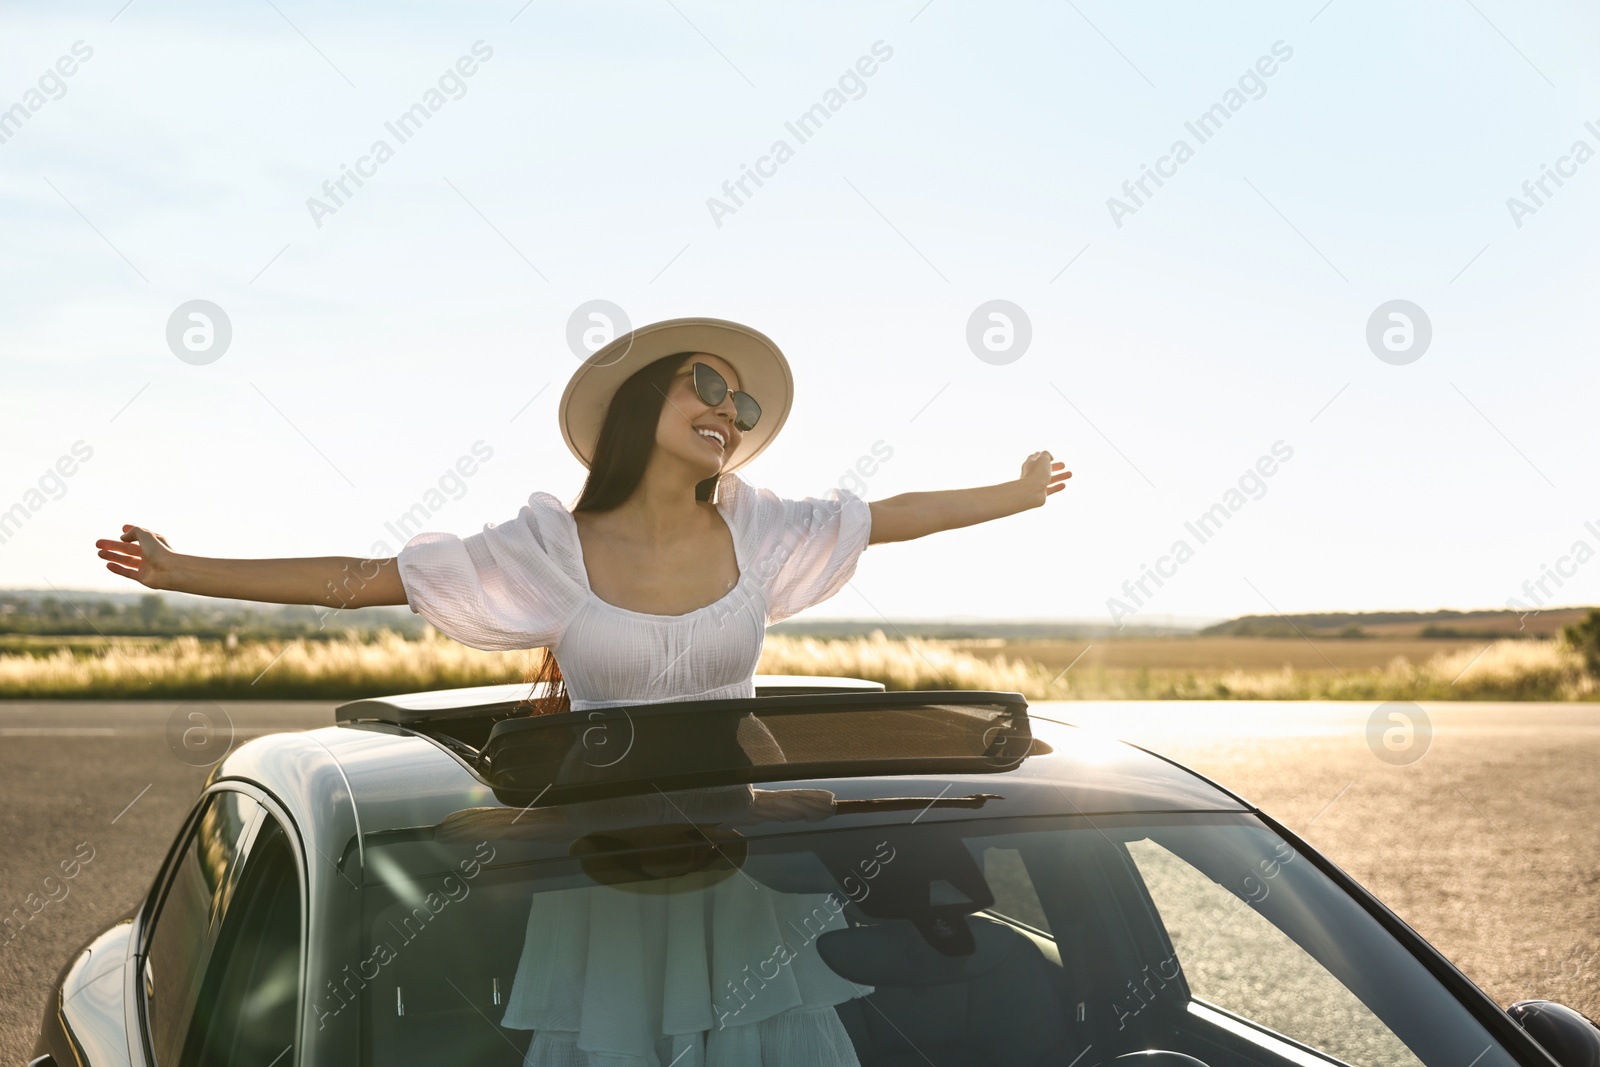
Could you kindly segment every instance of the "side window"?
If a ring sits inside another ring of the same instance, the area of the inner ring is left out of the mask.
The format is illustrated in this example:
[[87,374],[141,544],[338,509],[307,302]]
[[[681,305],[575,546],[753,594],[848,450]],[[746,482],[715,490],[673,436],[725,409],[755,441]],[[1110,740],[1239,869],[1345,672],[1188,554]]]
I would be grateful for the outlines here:
[[197,1000],[201,970],[205,962],[213,929],[229,908],[230,884],[246,834],[262,809],[249,795],[223,790],[207,797],[193,832],[176,861],[166,892],[155,914],[146,949],[142,978],[144,1002],[156,1063],[162,1067],[176,1064],[179,1042],[187,1030]]
[[[1382,1067],[1420,1067],[1420,1061],[1375,1015],[1328,970],[1251,906],[1179,857],[1150,840],[1138,840],[1127,846],[1167,929],[1192,997],[1224,1009],[1346,1062]],[[1145,998],[1135,992],[1119,1010],[1136,1015],[1143,1009]]]
[[204,979],[179,1067],[228,1067],[245,1064],[286,1067],[294,1065],[296,1009],[300,999],[302,893],[297,862],[281,823],[266,813],[245,860]]
[[970,843],[979,853],[985,879],[995,898],[994,912],[1048,934],[1051,930],[1030,876],[1018,850],[989,844],[982,838],[971,839]]

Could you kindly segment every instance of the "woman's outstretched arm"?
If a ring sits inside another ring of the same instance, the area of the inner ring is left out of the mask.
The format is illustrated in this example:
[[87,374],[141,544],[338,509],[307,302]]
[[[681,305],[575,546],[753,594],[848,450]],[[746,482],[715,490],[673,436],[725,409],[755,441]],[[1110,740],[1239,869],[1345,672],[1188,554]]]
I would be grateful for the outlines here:
[[111,572],[133,579],[150,588],[217,597],[287,604],[304,604],[338,608],[408,604],[394,557],[374,559],[346,556],[258,559],[233,559],[192,556],[173,552],[165,538],[139,526],[124,525],[120,540],[102,539],[94,543]]
[[973,525],[1043,505],[1049,496],[1063,489],[1071,473],[1062,462],[1053,462],[1049,451],[1031,454],[1023,464],[1021,476],[1017,480],[974,488],[906,493],[870,503],[871,525],[868,544],[910,540],[940,531]]

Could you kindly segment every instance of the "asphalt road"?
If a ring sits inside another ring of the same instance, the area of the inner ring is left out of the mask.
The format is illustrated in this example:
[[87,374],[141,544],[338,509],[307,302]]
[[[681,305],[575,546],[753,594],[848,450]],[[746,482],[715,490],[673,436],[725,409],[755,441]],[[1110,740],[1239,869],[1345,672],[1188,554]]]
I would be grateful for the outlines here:
[[[1432,732],[1387,719],[1371,725],[1372,704],[1114,703],[1034,705],[1169,754],[1256,802],[1328,854],[1448,955],[1499,1002],[1546,996],[1600,1017],[1600,838],[1593,829],[1600,807],[1600,706],[1424,704]],[[0,702],[0,917],[13,920],[0,935],[0,1064],[26,1062],[51,983],[74,949],[140,901],[207,772],[180,740],[169,744],[169,722],[190,726],[174,702]],[[263,732],[330,725],[333,703],[225,703],[236,743]],[[32,915],[25,903],[31,893],[44,898],[51,875],[56,899]],[[92,854],[68,881],[59,864]]]
[[[185,763],[168,743],[168,724],[179,702],[0,702],[0,911],[13,922],[0,932],[0,1065],[23,1064],[30,1057],[48,992],[59,970],[79,946],[142,900],[209,769]],[[222,705],[233,723],[237,744],[258,733],[332,725],[334,703],[238,703]],[[70,881],[62,878],[60,863],[93,854]],[[34,915],[26,904],[30,894],[53,899]],[[176,752],[190,754],[180,739]]]

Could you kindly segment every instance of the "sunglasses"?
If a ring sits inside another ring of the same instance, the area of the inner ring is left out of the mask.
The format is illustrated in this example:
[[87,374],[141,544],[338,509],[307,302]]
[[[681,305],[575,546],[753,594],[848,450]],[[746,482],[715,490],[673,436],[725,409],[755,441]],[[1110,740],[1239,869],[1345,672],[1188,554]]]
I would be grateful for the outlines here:
[[[702,402],[712,407],[719,406],[728,394],[728,383],[716,370],[705,364],[697,362],[692,365],[693,384],[696,394]],[[760,405],[747,393],[736,390],[733,394],[736,409],[735,424],[742,432],[749,432],[758,421],[761,413]]]

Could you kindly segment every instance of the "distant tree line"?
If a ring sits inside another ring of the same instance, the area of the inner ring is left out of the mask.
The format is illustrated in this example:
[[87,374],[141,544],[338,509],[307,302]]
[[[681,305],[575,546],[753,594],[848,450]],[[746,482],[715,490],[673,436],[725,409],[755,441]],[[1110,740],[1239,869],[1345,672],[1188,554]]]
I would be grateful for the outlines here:
[[220,639],[231,633],[242,639],[325,639],[381,629],[396,630],[414,637],[423,630],[422,620],[407,609],[371,608],[358,611],[325,611],[308,605],[243,605],[235,601],[208,601],[200,597],[174,604],[156,592],[132,598],[94,598],[80,594],[61,596],[0,592],[0,634],[67,636],[95,635],[118,636],[193,636],[203,639]]
[[[1357,639],[1379,637],[1365,627],[1389,624],[1418,624],[1415,636],[1424,639],[1474,639],[1485,640],[1553,637],[1554,633],[1540,633],[1517,625],[1518,613],[1510,611],[1479,611],[1469,612],[1443,610],[1434,612],[1311,613],[1292,615],[1246,615],[1200,629],[1199,636],[1262,637],[1301,637],[1309,635]],[[1495,626],[1502,619],[1507,625]]]
[[1591,609],[1583,620],[1563,628],[1562,635],[1567,644],[1577,651],[1583,658],[1586,671],[1593,677],[1600,678],[1600,609]]

